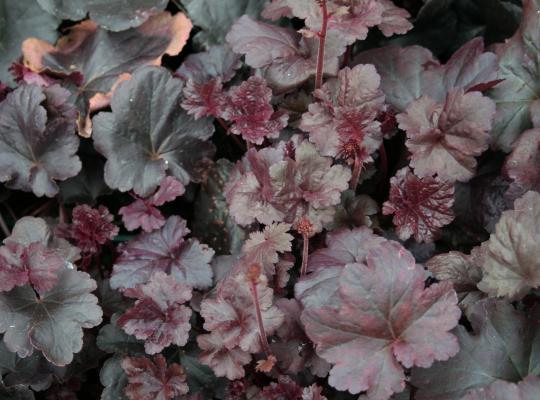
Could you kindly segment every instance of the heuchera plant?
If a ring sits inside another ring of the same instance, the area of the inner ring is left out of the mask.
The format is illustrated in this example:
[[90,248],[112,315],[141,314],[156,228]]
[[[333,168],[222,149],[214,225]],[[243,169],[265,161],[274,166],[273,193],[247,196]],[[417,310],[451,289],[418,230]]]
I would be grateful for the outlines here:
[[43,0],[2,0],[0,12],[0,400],[540,400],[540,154],[540,0]]

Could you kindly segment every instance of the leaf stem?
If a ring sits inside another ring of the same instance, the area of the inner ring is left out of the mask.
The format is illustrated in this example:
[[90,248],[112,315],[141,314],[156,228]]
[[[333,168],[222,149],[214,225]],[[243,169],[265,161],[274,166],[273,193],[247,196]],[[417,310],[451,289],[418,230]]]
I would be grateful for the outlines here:
[[230,131],[230,126],[228,126],[226,122],[221,118],[220,117],[216,117],[217,122],[220,124],[225,131],[226,135],[230,136],[239,148],[244,152],[248,150],[249,148],[246,144],[239,139],[237,135],[232,134],[231,136]]
[[414,386],[410,384],[409,385],[410,391],[409,400],[415,400],[416,396],[417,388]]
[[10,236],[10,231],[4,219],[2,214],[0,214],[0,228],[6,238]]
[[382,142],[379,151],[381,165],[381,169],[384,182],[385,181],[388,173],[388,161],[387,154],[385,149],[384,142]]
[[250,288],[253,300],[255,306],[257,323],[258,323],[259,335],[261,342],[262,348],[267,358],[272,354],[266,334],[262,317],[260,306],[258,293],[257,288],[257,284],[254,280],[250,280]]
[[[31,216],[37,216],[48,209],[49,208],[53,205],[55,201],[54,199],[50,199],[45,203],[40,206],[29,214]],[[23,214],[27,215],[26,214],[29,212],[25,211]]]
[[362,164],[360,155],[359,155],[357,151],[354,158],[354,163],[350,184],[350,189],[354,191],[356,191],[356,187],[358,186],[359,179],[362,169]]
[[328,13],[326,0],[318,0],[320,6],[322,11],[322,25],[321,30],[318,34],[319,38],[319,45],[317,59],[317,67],[316,74],[315,89],[318,89],[322,86],[324,69],[324,59],[326,38],[328,25]]
[[302,262],[301,266],[300,275],[301,276],[303,276],[307,274],[307,269],[309,253],[309,237],[304,234],[302,235],[303,241]]

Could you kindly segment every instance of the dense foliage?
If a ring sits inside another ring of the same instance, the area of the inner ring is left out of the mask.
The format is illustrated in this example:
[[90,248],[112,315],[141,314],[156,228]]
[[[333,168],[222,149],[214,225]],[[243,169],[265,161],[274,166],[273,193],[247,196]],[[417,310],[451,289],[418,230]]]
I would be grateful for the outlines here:
[[214,400],[540,400],[540,0],[1,0],[0,5],[0,291],[0,400]]

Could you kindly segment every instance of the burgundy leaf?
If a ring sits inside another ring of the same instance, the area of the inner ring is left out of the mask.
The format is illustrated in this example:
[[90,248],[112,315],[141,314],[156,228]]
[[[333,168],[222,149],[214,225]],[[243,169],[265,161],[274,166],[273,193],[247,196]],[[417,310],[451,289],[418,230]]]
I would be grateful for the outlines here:
[[139,284],[134,288],[125,290],[123,295],[137,299],[133,307],[129,309],[118,319],[117,324],[126,332],[145,342],[145,350],[147,354],[155,354],[161,352],[166,347],[172,344],[183,347],[189,339],[191,309],[182,305],[191,299],[191,287],[177,282],[175,278],[158,270],[151,278],[149,282],[143,285]]
[[351,170],[339,165],[334,165],[331,158],[321,156],[312,144],[295,136],[291,143],[295,148],[294,160],[288,156],[287,145],[281,145],[277,148],[268,148],[258,151],[251,150],[237,166],[237,172],[227,184],[225,191],[231,214],[239,224],[246,225],[256,220],[262,223],[285,222],[293,225],[294,229],[303,218],[308,218],[315,232],[321,232],[323,224],[330,222],[335,211],[335,207],[340,201],[340,194],[347,188]]
[[[231,349],[238,347],[246,352],[255,353],[261,351],[261,346],[256,315],[256,309],[250,289],[250,284],[245,274],[241,274],[228,278],[220,284],[216,298],[206,298],[201,305],[201,316],[205,319],[204,328],[213,333],[217,332],[222,339],[225,347]],[[257,286],[257,290],[259,298],[259,305],[266,334],[271,335],[277,330],[283,321],[283,313],[273,305],[273,290],[268,288],[266,279],[263,274]]]
[[489,132],[495,111],[495,105],[493,101],[478,92],[466,93],[461,89],[449,91],[443,103],[436,102],[427,96],[423,96],[409,105],[404,113],[397,115],[399,127],[407,132],[407,140],[406,144],[411,154],[411,165],[418,176],[423,177],[437,174],[440,179],[451,181],[468,181],[474,176],[476,165],[475,157],[487,149],[490,139]]
[[265,7],[261,13],[261,17],[271,20],[277,20],[282,17],[293,18],[292,11],[288,4],[288,0],[270,0],[265,6]]
[[271,276],[275,275],[275,266],[279,260],[279,253],[287,252],[291,250],[291,243],[293,239],[292,235],[288,233],[290,229],[290,224],[273,224],[264,228],[264,230],[251,233],[249,238],[245,243],[242,249],[245,255],[243,262],[248,265],[255,264],[262,266],[266,275]]
[[[263,68],[264,75],[271,88],[280,91],[285,91],[302,84],[316,74],[318,41],[314,38],[304,38],[294,30],[256,21],[245,14],[234,23],[226,38],[233,51],[239,54],[245,54],[247,64],[254,68]],[[325,53],[324,69],[327,74],[332,75],[337,73],[338,65],[338,57],[345,52],[345,45],[339,42],[336,37],[335,42],[330,42]],[[330,36],[329,41],[333,40]]]
[[536,191],[540,191],[540,129],[536,128],[523,132],[519,138],[514,143],[512,152],[507,158],[504,165],[503,170],[506,176],[512,180],[512,182],[506,194],[510,201],[517,199],[530,190]]
[[451,251],[447,253],[437,255],[426,262],[425,266],[432,274],[434,278],[440,281],[450,281],[457,293],[460,301],[460,307],[465,309],[483,297],[481,292],[478,290],[477,285],[482,278],[482,267],[485,255],[485,250],[483,245],[482,248],[479,247],[472,249],[470,256],[457,251]]
[[186,375],[184,370],[178,363],[173,363],[168,366],[165,358],[160,354],[151,359],[146,357],[127,357],[123,359],[121,365],[128,377],[128,384],[123,391],[129,400],[172,400],[187,393],[189,389],[186,380]]
[[271,344],[272,353],[277,357],[280,367],[289,373],[293,374],[297,374],[308,369],[316,376],[325,377],[330,369],[330,365],[316,354],[307,337],[300,319],[302,309],[302,305],[298,300],[292,299],[281,298],[276,301],[276,306],[284,313],[284,320],[282,325],[277,331],[278,340],[274,340]]
[[58,273],[58,281],[51,289],[37,296],[36,291],[27,285],[15,288],[8,292],[0,292],[0,332],[4,333],[3,340],[9,350],[24,358],[32,354],[35,349],[39,350],[53,365],[64,366],[73,362],[74,353],[80,352],[83,346],[83,328],[91,328],[100,324],[102,320],[102,309],[97,305],[98,299],[90,293],[95,290],[97,286],[95,281],[86,273],[63,267]]
[[200,289],[209,287],[212,283],[212,271],[209,264],[214,254],[214,250],[194,239],[184,239],[190,232],[186,225],[186,221],[176,216],[171,216],[161,229],[148,233],[143,233],[123,246],[120,255],[114,265],[110,283],[112,288],[132,288],[139,284],[147,283],[154,272],[162,271],[175,277],[178,282]]
[[184,98],[182,106],[186,111],[196,119],[211,116],[217,117],[221,115],[226,103],[226,97],[223,88],[222,82],[220,78],[213,78],[201,83],[192,80],[188,80],[183,90]]
[[178,197],[185,193],[185,188],[183,184],[172,176],[166,176],[162,181],[159,188],[150,199],[151,204],[155,206],[161,206],[166,203],[173,201]]
[[311,386],[304,388],[302,396],[302,400],[329,400],[324,396],[322,394],[322,388],[315,384],[311,385]]
[[162,227],[166,222],[165,218],[159,210],[152,205],[150,201],[141,199],[136,199],[134,202],[126,206],[120,208],[118,213],[122,216],[122,220],[126,229],[132,231],[141,228],[146,232],[151,232]]
[[161,213],[156,207],[175,200],[178,197],[184,194],[185,190],[184,185],[173,177],[167,176],[162,181],[158,190],[150,197],[146,199],[137,199],[129,205],[120,208],[119,213],[122,217],[122,219],[127,230],[132,231],[140,227],[146,232],[150,232],[161,227],[165,224],[165,219]]
[[437,178],[429,177],[419,178],[412,173],[409,168],[405,167],[397,172],[395,176],[390,180],[391,185],[389,200],[383,204],[383,215],[394,214],[393,222],[397,229],[397,234],[401,240],[406,240],[413,235],[417,242],[431,242],[440,236],[441,228],[449,224],[454,218],[453,208],[454,200],[454,184],[446,182],[441,182]]
[[382,7],[382,21],[378,24],[378,28],[380,29],[384,36],[389,37],[395,34],[405,34],[414,27],[408,19],[412,16],[404,9],[397,7],[394,4],[391,0],[379,0]]
[[295,286],[295,297],[302,302],[304,307],[318,307],[331,304],[335,305],[339,303],[338,290],[339,278],[345,265],[352,263],[365,263],[368,252],[387,242],[385,238],[375,235],[372,230],[365,227],[361,227],[352,230],[346,229],[338,230],[327,234],[326,243],[327,247],[313,252],[309,257],[308,270],[313,272],[299,280]]
[[309,105],[309,111],[303,115],[300,127],[310,133],[310,139],[317,147],[322,155],[335,157],[340,156],[346,159],[353,159],[362,155],[362,161],[369,161],[372,153],[379,148],[382,141],[382,136],[379,122],[375,120],[383,105],[384,96],[380,90],[380,78],[372,65],[357,65],[352,69],[346,68],[340,71],[337,78],[329,80],[322,87],[314,93],[319,102]]
[[115,238],[119,231],[119,228],[113,224],[113,217],[105,206],[100,206],[96,209],[92,208],[87,205],[81,205],[74,208],[72,212],[72,223],[61,229],[65,238],[73,241],[81,250],[84,255],[91,255],[96,254],[100,251],[100,247],[111,240]]
[[225,377],[230,380],[238,379],[242,378],[245,374],[243,366],[247,364],[251,361],[251,355],[237,347],[230,349],[225,346],[225,341],[216,330],[210,334],[205,334],[197,336],[197,343],[202,351],[200,355],[200,361],[207,366],[211,367],[216,376],[221,377]]
[[267,386],[264,387],[261,392],[261,400],[280,400],[284,399],[291,400],[302,400],[302,388],[288,376],[284,375],[280,375],[278,378],[278,382],[272,382]]
[[264,79],[253,76],[238,86],[231,88],[227,94],[227,99],[220,116],[225,119],[233,123],[230,129],[232,133],[242,136],[244,140],[257,144],[262,144],[264,138],[274,138],[278,137],[281,130],[287,126],[288,116],[286,113],[281,111],[275,112],[271,104],[272,92],[270,88],[268,88]]
[[[327,2],[329,14],[328,28],[329,32],[335,34],[343,42],[348,46],[358,40],[364,40],[367,36],[369,28],[377,25],[382,22],[382,18],[383,6],[376,0],[336,0]],[[321,8],[316,1],[306,0],[288,0],[288,4],[291,9],[293,14],[298,18],[305,19],[306,25],[312,31],[317,32],[321,30],[323,18]]]
[[422,268],[416,265],[412,254],[396,243],[388,242],[373,250],[367,255],[366,264],[348,264],[344,268],[339,281],[339,308],[326,306],[306,309],[301,317],[308,335],[316,344],[318,354],[334,365],[330,372],[329,383],[338,390],[347,390],[354,394],[366,391],[368,399],[389,399],[392,393],[399,392],[405,388],[405,376],[401,364],[408,369],[414,365],[427,368],[436,360],[445,360],[456,354],[459,349],[456,337],[448,332],[457,325],[460,316],[456,294],[449,283],[435,284],[426,289],[424,285],[425,274]]
[[0,291],[9,291],[17,286],[22,286],[28,283],[32,284],[38,293],[43,293],[51,289],[58,281],[58,274],[62,268],[66,266],[66,261],[60,257],[53,250],[47,249],[41,242],[35,242],[26,247],[13,243],[8,243],[0,248]]
[[0,106],[0,182],[7,182],[7,186],[19,190],[32,191],[35,195],[52,197],[58,193],[57,180],[63,180],[77,175],[81,168],[81,163],[76,153],[80,142],[75,134],[75,126],[76,110],[67,102],[68,92],[58,86],[43,89],[35,85],[24,85],[10,93]]

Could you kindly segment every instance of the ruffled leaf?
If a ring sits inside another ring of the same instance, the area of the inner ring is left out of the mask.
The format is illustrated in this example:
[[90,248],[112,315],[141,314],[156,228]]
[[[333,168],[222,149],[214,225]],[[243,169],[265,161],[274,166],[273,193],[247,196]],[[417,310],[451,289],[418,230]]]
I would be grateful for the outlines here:
[[302,314],[302,321],[306,328],[306,332],[316,345],[318,354],[334,365],[330,372],[329,383],[339,390],[347,390],[354,394],[365,391],[368,399],[389,399],[392,393],[399,392],[405,388],[405,376],[401,364],[408,369],[414,365],[429,367],[436,360],[445,360],[455,355],[459,349],[456,337],[448,332],[457,325],[461,313],[457,305],[457,296],[448,283],[436,284],[424,289],[424,270],[416,265],[413,256],[397,243],[387,243],[373,250],[367,256],[367,264],[348,264],[344,268],[339,281],[339,308],[329,307],[309,308]]
[[[205,319],[204,328],[213,333],[217,333],[221,337],[226,348],[231,349],[238,347],[245,352],[254,353],[261,351],[261,346],[256,315],[256,309],[250,289],[250,284],[244,273],[227,279],[221,283],[215,299],[205,299],[201,305],[201,316]],[[283,321],[283,314],[277,307],[273,306],[273,290],[267,287],[267,280],[262,278],[257,285],[257,289],[264,328],[267,335],[273,334]]]
[[173,177],[167,176],[162,181],[158,190],[150,197],[146,199],[137,199],[129,205],[120,208],[119,213],[122,217],[122,220],[127,230],[132,231],[140,227],[146,232],[150,232],[163,226],[166,222],[165,218],[156,206],[160,206],[166,203],[174,200],[185,192],[185,187]]
[[540,377],[534,376],[529,376],[522,381],[516,384],[502,381],[496,381],[485,388],[475,389],[467,393],[461,400],[534,400],[540,392]]
[[309,219],[315,232],[321,232],[323,224],[330,222],[335,210],[334,206],[340,203],[340,195],[347,187],[351,174],[349,169],[339,165],[332,165],[332,158],[320,156],[313,144],[301,140],[289,143],[294,149],[294,159],[288,154],[286,148],[270,149],[248,152],[242,164],[237,165],[238,173],[228,184],[225,190],[231,213],[240,224],[248,224],[257,219],[260,223],[283,222],[292,224],[294,228],[304,217]]
[[264,79],[257,77],[251,77],[240,85],[234,87],[229,90],[220,115],[223,118],[233,123],[230,129],[231,133],[241,135],[244,140],[257,144],[261,144],[265,138],[277,138],[282,130],[287,126],[288,116],[286,113],[281,111],[275,112],[271,104],[272,96],[272,90],[266,86]]
[[32,192],[37,196],[45,196],[52,197],[58,193],[57,180],[63,180],[77,175],[81,168],[81,163],[76,154],[80,142],[75,134],[75,109],[67,102],[68,92],[57,86],[45,89],[32,84],[20,87],[10,94],[0,105],[0,175],[0,182],[7,182],[8,187]]
[[474,157],[478,156],[488,148],[490,139],[489,132],[495,111],[495,105],[493,101],[477,92],[466,93],[461,89],[449,91],[444,102],[439,103],[426,96],[414,101],[407,107],[406,112],[397,115],[398,126],[407,132],[407,140],[406,144],[411,154],[411,165],[418,176],[423,177],[437,174],[440,179],[451,181],[469,181],[474,175],[477,163]]
[[241,379],[245,374],[243,366],[247,364],[251,361],[251,355],[237,347],[230,349],[225,346],[225,341],[217,331],[207,334],[197,336],[197,343],[201,350],[200,359],[201,363],[210,367],[218,377],[225,377],[230,380]]
[[523,16],[520,27],[514,35],[496,49],[500,67],[499,78],[505,80],[493,89],[491,95],[497,105],[497,113],[494,120],[492,134],[496,145],[506,151],[511,149],[512,144],[523,131],[531,127],[531,119],[535,104],[539,100],[540,83],[539,79],[540,71],[537,61],[537,55],[540,50],[540,23],[538,19],[538,11],[540,11],[540,0],[523,0]]
[[506,194],[510,200],[515,200],[530,190],[536,191],[540,191],[540,129],[533,129],[523,132],[521,135],[514,143],[512,152],[507,158],[503,170],[506,176],[512,180],[512,182]]
[[383,215],[394,214],[393,222],[396,227],[397,234],[401,240],[406,240],[413,235],[417,242],[431,242],[439,237],[442,227],[449,224],[455,217],[452,209],[454,201],[454,187],[453,183],[442,182],[432,177],[418,178],[407,167],[398,171],[390,181],[391,186],[389,200],[383,204]]
[[300,127],[310,133],[310,139],[323,155],[335,157],[339,155],[347,159],[361,157],[363,161],[370,161],[369,156],[378,149],[382,141],[382,135],[379,122],[375,120],[383,105],[384,96],[380,90],[380,78],[372,65],[358,65],[351,69],[347,67],[340,71],[336,79],[328,80],[321,89],[316,90],[314,94],[319,101],[310,105],[308,113],[303,115]]
[[189,338],[191,309],[182,305],[191,299],[191,287],[177,282],[175,278],[159,271],[152,275],[149,282],[143,285],[138,285],[134,288],[124,291],[125,296],[137,299],[133,307],[127,310],[118,320],[117,324],[127,333],[133,335],[140,340],[144,340],[146,353],[151,354],[159,353],[166,347],[172,344],[179,346],[184,346]]
[[244,259],[244,263],[249,265],[253,264],[257,264],[261,266],[267,275],[275,275],[275,265],[279,260],[279,253],[291,251],[291,243],[293,239],[292,235],[288,233],[290,229],[290,224],[280,224],[275,224],[265,227],[263,231],[254,232],[250,234],[249,238],[245,243],[242,249],[245,255]]
[[178,363],[172,363],[167,366],[167,360],[160,354],[151,359],[144,357],[135,358],[131,357],[124,358],[121,363],[122,368],[128,377],[128,383],[124,390],[125,395],[131,400],[151,400],[155,399],[172,400],[177,398],[178,396],[186,394],[189,390],[186,380],[186,375],[184,369]]
[[[226,38],[233,51],[239,54],[245,54],[247,64],[254,68],[263,68],[263,76],[271,87],[278,91],[285,91],[300,85],[316,74],[318,41],[313,38],[306,39],[294,30],[256,21],[246,15],[235,22]],[[335,38],[329,38],[330,42],[325,53],[324,68],[325,73],[332,75],[337,74],[338,64],[338,58],[345,50],[345,46]]]
[[540,261],[536,239],[540,225],[540,194],[530,191],[514,202],[514,210],[504,211],[494,231],[487,243],[487,249],[483,266],[484,276],[478,287],[483,291],[493,296],[506,296],[512,298],[521,298],[532,288],[540,286]]
[[73,354],[81,351],[83,343],[83,328],[89,328],[99,325],[102,319],[102,310],[97,304],[97,298],[90,293],[98,286],[86,273],[64,268],[58,275],[58,282],[53,288],[37,297],[35,292],[28,286],[18,287],[9,292],[0,294],[0,311],[4,317],[0,321],[0,332],[4,333],[4,342],[10,351],[16,352],[21,357],[29,356],[36,349],[42,352],[51,363],[61,366],[69,364],[73,359]]
[[148,233],[144,233],[129,242],[121,249],[121,253],[114,265],[111,280],[111,287],[115,289],[133,288],[138,284],[143,284],[148,282],[155,271],[162,271],[175,277],[177,281],[198,289],[209,288],[212,284],[212,271],[209,264],[214,254],[214,250],[194,239],[184,239],[190,232],[186,226],[186,222],[179,217],[172,215],[161,229]]

